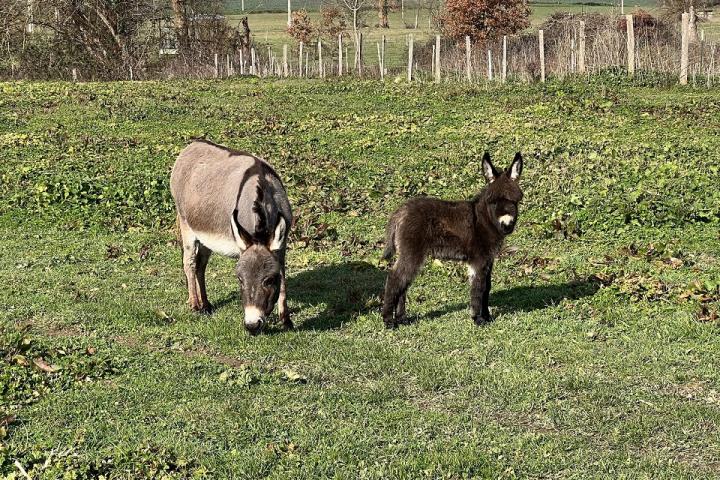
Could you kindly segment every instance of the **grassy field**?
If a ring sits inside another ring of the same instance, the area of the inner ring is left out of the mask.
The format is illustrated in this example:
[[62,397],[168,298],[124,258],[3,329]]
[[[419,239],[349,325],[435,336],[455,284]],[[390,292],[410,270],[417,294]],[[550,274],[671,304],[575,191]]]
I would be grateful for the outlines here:
[[[87,84],[0,83],[0,282],[0,477],[15,478],[121,478],[706,478],[720,476],[720,345],[717,315],[720,304],[719,90],[641,87],[608,76],[591,84],[491,87],[300,81],[256,81]],[[244,333],[231,260],[214,256],[209,267],[209,295],[219,310],[210,317],[188,312],[167,180],[175,156],[192,136],[202,136],[265,156],[283,176],[298,219],[289,248],[289,300],[298,330],[284,334],[277,327],[256,338]],[[497,264],[490,304],[497,320],[480,329],[470,319],[465,268],[451,263],[429,262],[408,296],[413,325],[385,332],[379,311],[386,267],[380,260],[384,224],[390,212],[408,197],[423,194],[466,199],[483,186],[479,158],[486,148],[504,165],[516,150],[525,151],[524,202],[518,227]]]

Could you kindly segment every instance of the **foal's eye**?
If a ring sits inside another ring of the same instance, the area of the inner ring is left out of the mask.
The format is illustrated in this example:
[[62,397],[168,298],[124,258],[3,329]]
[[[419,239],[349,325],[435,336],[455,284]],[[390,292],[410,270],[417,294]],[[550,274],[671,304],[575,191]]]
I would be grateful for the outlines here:
[[265,279],[263,283],[265,287],[271,287],[275,284],[278,277],[277,275],[273,275],[275,276],[268,277]]

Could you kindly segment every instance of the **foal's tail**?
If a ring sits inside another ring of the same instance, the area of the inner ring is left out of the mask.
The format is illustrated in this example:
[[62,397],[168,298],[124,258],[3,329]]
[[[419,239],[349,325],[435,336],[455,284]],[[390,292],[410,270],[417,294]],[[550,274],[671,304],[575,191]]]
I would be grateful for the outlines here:
[[386,228],[385,248],[383,254],[382,258],[387,261],[390,261],[396,253],[395,238],[397,227],[398,221],[398,217],[397,213],[392,215]]

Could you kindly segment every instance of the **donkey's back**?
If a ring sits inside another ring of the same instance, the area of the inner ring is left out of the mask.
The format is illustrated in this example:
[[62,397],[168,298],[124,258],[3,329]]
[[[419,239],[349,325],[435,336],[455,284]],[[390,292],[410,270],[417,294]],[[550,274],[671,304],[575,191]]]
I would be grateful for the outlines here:
[[263,160],[247,153],[226,148],[207,141],[197,140],[184,149],[178,157],[172,171],[170,184],[172,196],[175,200],[180,222],[185,224],[201,238],[202,243],[215,252],[230,256],[237,256],[240,252],[232,230],[231,218],[234,214],[238,223],[248,232],[254,233],[263,226],[257,224],[258,216],[252,211],[260,188],[263,192],[262,205],[267,225],[276,226],[282,216],[289,226],[292,221],[291,209],[282,183],[272,167]]

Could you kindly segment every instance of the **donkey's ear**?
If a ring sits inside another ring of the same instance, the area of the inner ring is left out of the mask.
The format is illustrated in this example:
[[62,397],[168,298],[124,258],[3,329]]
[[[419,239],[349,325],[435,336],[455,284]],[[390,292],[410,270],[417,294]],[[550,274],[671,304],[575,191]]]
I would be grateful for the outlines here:
[[508,170],[509,176],[512,180],[517,181],[522,173],[523,165],[523,160],[521,152],[517,152],[511,165]]
[[490,154],[486,151],[483,156],[482,163],[483,173],[488,183],[492,183],[496,178],[500,176],[501,172],[498,171],[494,166],[491,161]]
[[252,236],[241,226],[237,219],[238,210],[236,208],[233,212],[231,219],[231,226],[234,238],[237,244],[243,252],[244,251],[251,246],[253,242]]
[[277,225],[274,231],[273,236],[268,247],[272,251],[276,251],[281,249],[284,247],[287,236],[287,223],[283,216],[279,216]]

